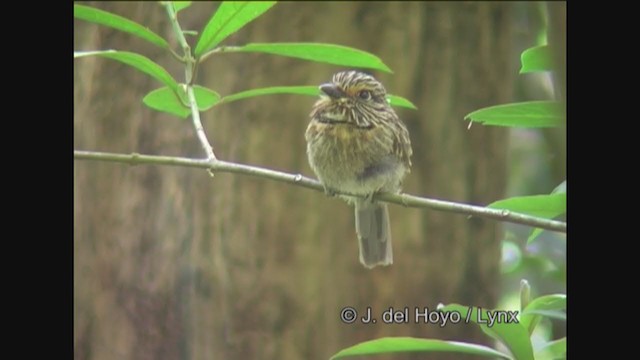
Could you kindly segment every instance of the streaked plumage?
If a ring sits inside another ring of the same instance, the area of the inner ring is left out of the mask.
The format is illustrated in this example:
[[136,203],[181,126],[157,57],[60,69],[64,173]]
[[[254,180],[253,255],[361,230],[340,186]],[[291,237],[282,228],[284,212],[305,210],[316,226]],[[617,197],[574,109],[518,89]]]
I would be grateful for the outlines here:
[[[344,71],[334,75],[331,82],[320,86],[323,94],[313,107],[310,115],[311,121],[306,131],[307,149],[310,165],[329,194],[336,191],[360,195],[370,196],[379,191],[392,192],[399,192],[402,180],[411,167],[410,159],[412,152],[408,131],[386,100],[386,91],[382,84],[370,75],[356,71]],[[351,197],[343,197],[355,205],[356,227],[360,248],[360,260],[368,269],[378,265],[389,265],[393,262],[387,205],[366,199]]]

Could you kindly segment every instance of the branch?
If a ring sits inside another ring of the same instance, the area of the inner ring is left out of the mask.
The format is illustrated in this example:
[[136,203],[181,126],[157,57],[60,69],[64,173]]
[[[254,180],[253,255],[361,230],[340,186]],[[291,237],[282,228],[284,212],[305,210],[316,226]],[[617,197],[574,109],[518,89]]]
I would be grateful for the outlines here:
[[207,156],[209,162],[215,163],[217,161],[211,145],[205,133],[200,119],[200,115],[192,85],[194,80],[195,70],[197,64],[196,59],[192,56],[190,47],[179,24],[175,10],[172,2],[163,2],[162,4],[165,8],[167,12],[173,28],[184,54],[186,83],[185,88],[191,110],[192,121],[198,138]]
[[[93,160],[123,163],[131,165],[163,165],[200,168],[216,172],[223,172],[234,173],[269,179],[287,183],[323,192],[324,188],[318,181],[305,177],[300,174],[292,174],[246,165],[217,160],[212,162],[208,159],[195,159],[178,157],[143,155],[135,153],[128,155],[124,154],[84,151],[75,150],[73,159],[80,160]],[[493,219],[501,221],[519,224],[565,233],[567,226],[566,222],[545,219],[514,212],[439,200],[425,198],[404,194],[381,193],[373,196],[374,199],[395,204],[418,208],[426,208]],[[337,193],[343,195],[355,195],[346,193]]]

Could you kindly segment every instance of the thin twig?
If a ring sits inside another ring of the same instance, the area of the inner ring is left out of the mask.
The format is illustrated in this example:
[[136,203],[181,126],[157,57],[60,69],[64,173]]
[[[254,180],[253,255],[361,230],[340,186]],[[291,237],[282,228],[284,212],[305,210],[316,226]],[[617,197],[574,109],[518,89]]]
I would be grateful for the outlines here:
[[213,162],[218,161],[208,140],[200,119],[200,114],[197,105],[194,92],[193,87],[188,85],[187,88],[187,92],[189,100],[191,107],[191,115],[193,124],[198,138],[207,156],[208,162]]
[[[78,160],[91,160],[115,162],[133,165],[163,165],[200,168],[221,172],[235,173],[274,180],[308,188],[319,191],[324,192],[323,186],[317,181],[299,174],[290,174],[263,168],[219,160],[212,162],[208,159],[195,159],[178,157],[143,155],[135,153],[130,155],[124,154],[84,151],[75,150],[74,158]],[[564,233],[568,230],[566,222],[545,219],[500,209],[495,209],[415,196],[402,193],[402,194],[381,193],[374,196],[373,199],[405,206],[419,208],[427,208],[493,219],[501,221],[520,224]],[[337,193],[344,195],[354,195],[346,193]]]
[[191,117],[196,134],[207,156],[207,160],[211,163],[217,161],[211,144],[207,137],[201,122],[200,115],[192,84],[194,81],[194,70],[196,66],[196,60],[191,53],[191,49],[179,24],[175,10],[171,2],[162,2],[162,5],[165,7],[178,41],[184,53],[185,71],[185,78],[186,80],[184,88],[188,98],[191,111]]
[[217,53],[232,52],[236,52],[238,51],[243,47],[239,46],[221,46],[211,50],[200,56],[200,62],[204,61],[205,60],[210,56]]

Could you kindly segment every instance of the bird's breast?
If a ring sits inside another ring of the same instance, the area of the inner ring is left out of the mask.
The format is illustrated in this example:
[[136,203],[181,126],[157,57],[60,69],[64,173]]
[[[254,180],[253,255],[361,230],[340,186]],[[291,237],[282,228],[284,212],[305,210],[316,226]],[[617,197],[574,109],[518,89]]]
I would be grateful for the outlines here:
[[[309,125],[306,132],[307,150],[310,164],[322,183],[331,188],[356,193],[362,192],[364,183],[367,179],[363,178],[363,174],[367,174],[368,170],[388,158],[392,151],[392,142],[385,134],[380,132],[378,128],[364,129],[345,123],[329,124],[312,121]],[[368,193],[371,189],[366,189]]]

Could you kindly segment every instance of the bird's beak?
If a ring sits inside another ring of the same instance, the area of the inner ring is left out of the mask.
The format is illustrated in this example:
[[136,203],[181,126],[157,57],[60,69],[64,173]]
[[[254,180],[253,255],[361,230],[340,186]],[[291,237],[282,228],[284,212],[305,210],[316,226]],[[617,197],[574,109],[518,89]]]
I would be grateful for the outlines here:
[[346,96],[346,95],[343,90],[339,88],[339,87],[332,83],[328,83],[320,85],[320,90],[330,97],[334,99],[338,99]]

